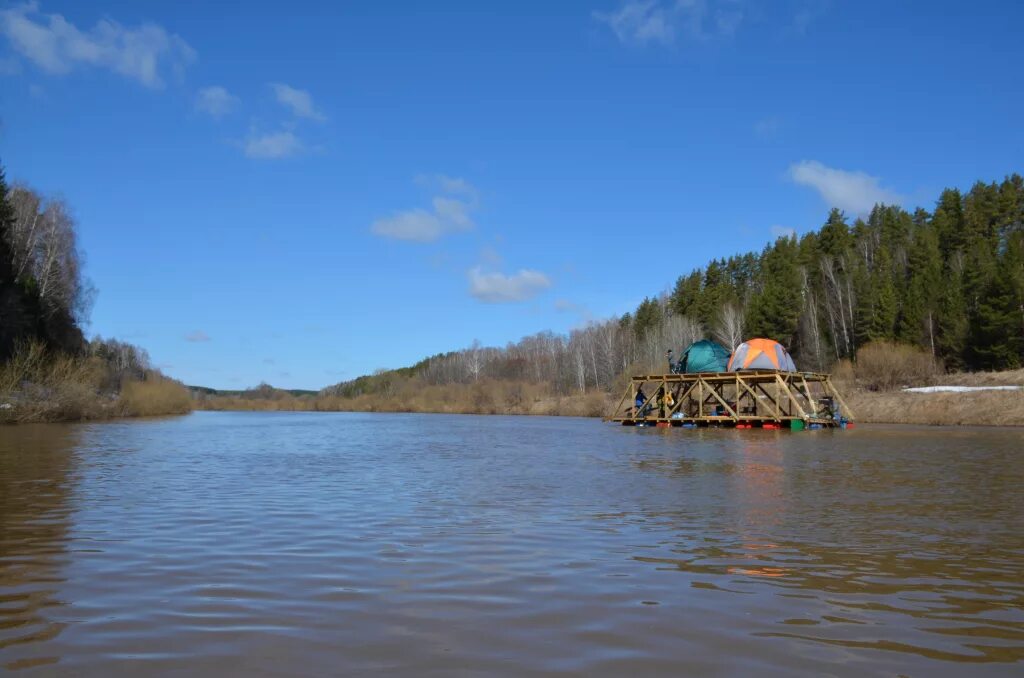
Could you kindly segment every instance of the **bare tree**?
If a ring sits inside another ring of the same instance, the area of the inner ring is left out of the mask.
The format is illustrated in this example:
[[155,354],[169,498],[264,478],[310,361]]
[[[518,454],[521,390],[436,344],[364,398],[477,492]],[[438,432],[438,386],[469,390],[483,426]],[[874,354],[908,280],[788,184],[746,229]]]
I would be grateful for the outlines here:
[[45,313],[49,316],[64,313],[79,321],[86,317],[91,297],[91,288],[83,279],[81,272],[81,256],[78,249],[74,221],[64,201],[59,199],[44,200],[33,190],[24,186],[16,186],[12,191],[9,199],[14,209],[15,218],[8,235],[14,256],[16,279],[25,280],[30,276],[36,283]]
[[483,366],[481,344],[479,340],[474,340],[470,348],[464,351],[463,354],[467,371],[475,383],[478,379]]
[[731,351],[743,342],[744,328],[744,310],[732,302],[728,302],[719,308],[715,320],[713,330],[714,337]]
[[32,266],[35,256],[40,229],[39,225],[42,218],[42,200],[38,194],[25,186],[17,185],[11,191],[8,199],[14,210],[14,221],[9,231],[10,244],[14,255],[16,278],[23,279],[26,274],[32,274]]

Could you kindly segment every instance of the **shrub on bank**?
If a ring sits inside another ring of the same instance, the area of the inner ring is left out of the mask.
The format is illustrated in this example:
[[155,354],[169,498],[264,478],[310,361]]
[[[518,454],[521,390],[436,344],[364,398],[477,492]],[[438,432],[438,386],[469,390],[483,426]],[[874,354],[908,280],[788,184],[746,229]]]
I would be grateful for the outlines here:
[[180,383],[153,372],[147,373],[145,381],[129,381],[123,384],[118,402],[118,406],[122,416],[152,416],[189,413],[192,408],[192,402],[188,390]]
[[[122,416],[147,416],[184,413],[191,410],[191,399],[185,387],[155,371],[145,372],[143,381],[130,378],[112,379],[112,371],[106,361],[94,355],[73,355],[47,350],[42,343],[30,342],[17,346],[10,359],[0,365],[0,423],[70,421],[110,418]],[[110,390],[109,383],[119,384],[120,390]]]
[[857,351],[854,372],[858,386],[874,391],[888,391],[908,385],[922,386],[932,384],[936,377],[943,373],[942,365],[936,358],[926,351],[913,346],[886,341],[875,341],[862,347]]

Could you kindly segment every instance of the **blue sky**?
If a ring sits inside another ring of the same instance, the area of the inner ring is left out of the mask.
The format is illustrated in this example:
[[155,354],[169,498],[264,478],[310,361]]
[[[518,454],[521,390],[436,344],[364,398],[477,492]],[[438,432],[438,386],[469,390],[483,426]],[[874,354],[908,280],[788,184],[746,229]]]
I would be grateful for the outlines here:
[[1024,129],[1021,125],[1024,4],[1016,2],[881,2],[710,0],[515,2],[275,3],[63,2],[0,3],[0,157],[10,177],[68,200],[78,221],[89,276],[99,291],[88,333],[122,338],[144,346],[167,373],[188,382],[235,389],[265,380],[280,386],[314,388],[479,341],[496,346],[546,328],[559,331],[626,311],[708,259],[759,248],[781,233],[817,228],[833,204],[856,216],[877,200],[929,207],[940,190],[1023,170]]

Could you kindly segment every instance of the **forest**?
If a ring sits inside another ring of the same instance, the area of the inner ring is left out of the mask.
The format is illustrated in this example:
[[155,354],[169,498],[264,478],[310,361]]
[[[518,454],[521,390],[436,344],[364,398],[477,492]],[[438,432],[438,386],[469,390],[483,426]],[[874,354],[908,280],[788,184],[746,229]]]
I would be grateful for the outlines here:
[[1024,179],[1016,173],[1000,182],[978,182],[968,191],[944,189],[931,211],[879,204],[864,218],[851,218],[834,208],[820,227],[799,237],[781,237],[758,252],[739,253],[681,275],[671,289],[644,299],[634,311],[560,335],[545,331],[498,349],[475,344],[464,350],[433,356],[405,369],[384,370],[324,389],[323,396],[349,398],[378,394],[387,397],[409,379],[425,386],[477,383],[490,380],[544,384],[553,396],[615,390],[626,374],[665,371],[665,350],[679,352],[695,340],[709,336],[730,349],[751,336],[773,338],[789,348],[800,369],[829,370],[856,360],[862,346],[895,344],[919,349],[945,372],[1011,370],[1024,366]]
[[124,342],[96,337],[87,342],[82,328],[86,325],[95,291],[84,276],[75,223],[70,207],[61,199],[45,197],[23,183],[8,186],[4,170],[0,166],[0,422],[67,420],[177,413],[192,409],[187,389],[154,369],[145,350]]

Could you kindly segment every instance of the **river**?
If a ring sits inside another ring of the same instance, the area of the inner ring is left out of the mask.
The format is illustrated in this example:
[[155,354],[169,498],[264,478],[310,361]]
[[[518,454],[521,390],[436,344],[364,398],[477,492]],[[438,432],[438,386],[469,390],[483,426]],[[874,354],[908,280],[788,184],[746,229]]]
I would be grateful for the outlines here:
[[1024,438],[1021,430],[884,427],[802,432],[632,429],[585,419],[378,414],[204,413],[174,419],[0,428],[0,670],[23,675],[108,675],[259,676],[368,674],[427,675],[1021,675],[1024,670]]

